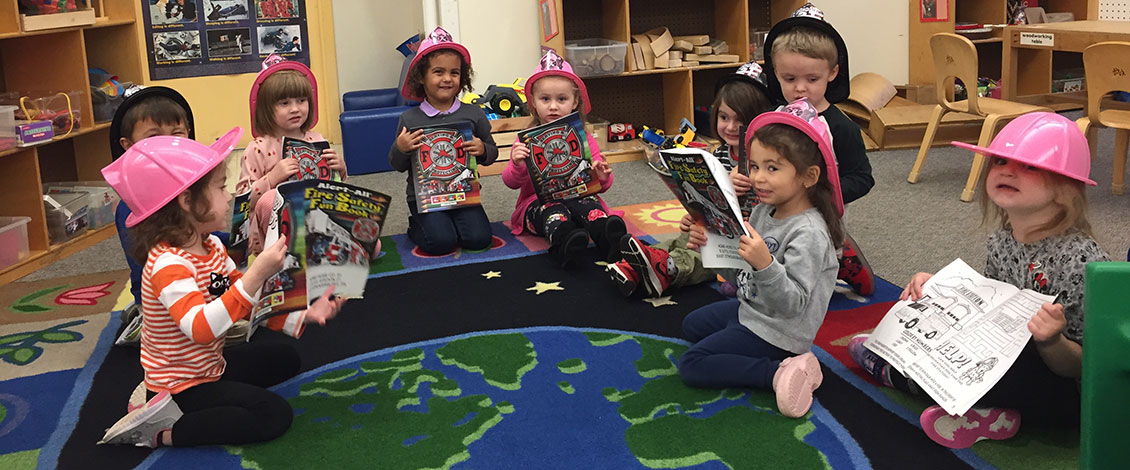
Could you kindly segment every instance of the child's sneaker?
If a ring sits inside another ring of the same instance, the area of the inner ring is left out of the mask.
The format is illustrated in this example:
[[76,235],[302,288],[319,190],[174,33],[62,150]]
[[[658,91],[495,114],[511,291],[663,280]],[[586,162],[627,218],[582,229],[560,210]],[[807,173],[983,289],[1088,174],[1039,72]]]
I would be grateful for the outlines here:
[[920,417],[920,423],[927,436],[939,444],[950,448],[959,449],[968,448],[978,441],[986,439],[1000,440],[1009,439],[1017,433],[1020,425],[1020,413],[1016,410],[1004,408],[972,408],[962,415],[958,416],[949,415],[940,405],[933,405],[925,410]]
[[845,233],[845,240],[840,261],[840,266],[837,278],[844,281],[857,293],[864,296],[871,296],[875,290],[875,281],[873,272],[868,262],[859,249],[858,245],[850,235]]
[[853,361],[861,367],[865,371],[873,376],[881,382],[884,382],[881,377],[882,368],[887,365],[887,362],[879,356],[865,347],[864,342],[869,338],[870,334],[860,334],[853,337],[849,342],[847,347],[849,354]]
[[614,283],[616,284],[619,291],[624,297],[628,297],[633,294],[640,281],[639,276],[635,269],[625,261],[619,261],[607,265],[605,269]]
[[727,297],[736,297],[738,292],[738,287],[735,283],[728,281],[722,281],[719,285],[719,292],[723,295]]
[[157,448],[160,432],[170,430],[174,424],[183,414],[168,392],[164,391],[157,395],[142,407],[134,410],[129,413],[108,429],[99,444],[111,444],[126,445],[130,444],[141,447]]
[[622,255],[620,247],[620,241],[627,233],[626,225],[624,221],[621,217],[613,215],[609,215],[605,224],[602,243],[597,245],[605,250],[601,254],[607,263],[613,263],[622,260]]
[[550,251],[555,254],[561,267],[567,267],[573,265],[578,257],[587,249],[589,240],[587,232],[582,228],[573,228],[563,236],[559,244],[555,246],[550,246]]
[[788,358],[782,361],[773,377],[772,384],[779,410],[785,417],[798,418],[804,416],[809,410],[813,401],[813,392],[818,388],[822,381],[822,371],[818,360],[810,351],[800,355]]
[[635,237],[626,234],[621,240],[621,251],[625,260],[637,271],[647,292],[650,297],[658,297],[664,292],[673,280],[669,273],[669,254],[665,251],[653,248],[642,243]]
[[143,380],[138,385],[131,394],[131,395],[127,404],[127,413],[131,412],[142,407],[146,404],[147,389]]
[[122,312],[121,317],[123,325],[118,336],[115,341],[115,345],[139,345],[142,326],[142,316],[138,304],[134,303],[129,306]]

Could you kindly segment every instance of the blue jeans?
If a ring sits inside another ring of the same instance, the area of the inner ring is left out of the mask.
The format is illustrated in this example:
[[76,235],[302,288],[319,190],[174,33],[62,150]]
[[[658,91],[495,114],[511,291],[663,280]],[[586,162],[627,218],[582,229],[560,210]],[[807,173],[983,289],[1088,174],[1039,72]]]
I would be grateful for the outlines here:
[[683,328],[688,340],[694,343],[681,357],[678,365],[679,373],[686,384],[693,387],[709,388],[745,387],[750,388],[771,389],[773,377],[781,361],[796,354],[771,345],[739,323],[738,318],[739,301],[735,299],[712,303],[692,312],[684,319]]
[[485,250],[491,246],[492,238],[490,223],[484,210],[480,205],[453,210],[416,214],[414,209],[409,218],[408,236],[423,252],[433,255],[441,255],[453,252],[457,245],[469,250]]

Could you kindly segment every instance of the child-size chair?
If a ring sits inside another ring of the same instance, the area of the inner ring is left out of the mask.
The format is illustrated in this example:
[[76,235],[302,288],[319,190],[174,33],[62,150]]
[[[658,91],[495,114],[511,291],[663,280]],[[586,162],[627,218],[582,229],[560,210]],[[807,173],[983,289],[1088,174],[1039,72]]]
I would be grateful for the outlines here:
[[1102,99],[1108,94],[1120,91],[1130,91],[1130,42],[1100,42],[1087,47],[1083,53],[1087,93],[1087,102],[1086,115],[1076,121],[1080,129],[1087,137],[1093,161],[1096,154],[1097,130],[1100,126],[1116,129],[1115,140],[1113,174],[1111,190],[1113,194],[1122,194],[1124,190],[1124,178],[1128,147],[1130,143],[1130,111],[1111,109],[1101,110]]
[[[977,146],[988,147],[999,125],[1003,121],[1029,112],[1042,111],[1053,112],[1048,108],[977,96],[978,71],[978,60],[975,45],[967,38],[951,33],[937,33],[931,37],[930,42],[934,62],[938,103],[927,126],[917,158],[908,177],[908,182],[916,183],[940,122],[947,112],[960,112],[985,117]],[[966,185],[961,195],[961,200],[968,202],[972,200],[979,176],[984,164],[984,155],[977,153],[974,158]],[[968,98],[960,101],[952,101],[954,78],[961,81],[966,87]]]
[[392,170],[388,160],[388,153],[398,134],[397,124],[401,113],[420,104],[404,99],[400,94],[399,88],[390,88],[347,92],[343,96],[343,111],[339,118],[342,131],[343,157],[351,175],[388,171]]
[[1081,469],[1127,468],[1130,463],[1129,453],[1130,437],[1125,431],[1126,424],[1130,422],[1130,362],[1130,306],[1127,300],[1126,286],[1130,285],[1130,262],[1091,262],[1086,267],[1084,304],[1085,308],[1084,343],[1083,348]]

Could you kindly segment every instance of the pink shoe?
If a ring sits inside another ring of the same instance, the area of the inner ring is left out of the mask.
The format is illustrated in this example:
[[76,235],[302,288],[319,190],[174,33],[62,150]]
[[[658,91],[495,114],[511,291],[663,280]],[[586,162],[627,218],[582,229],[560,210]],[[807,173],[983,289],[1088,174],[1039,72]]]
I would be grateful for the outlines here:
[[773,378],[773,386],[779,410],[782,415],[793,418],[803,417],[809,410],[813,401],[813,392],[818,388],[822,381],[822,372],[818,359],[810,352],[788,358],[781,362],[778,369]]
[[144,381],[141,381],[131,394],[127,407],[127,414],[146,405],[147,391]]
[[1020,413],[1016,410],[1004,408],[972,408],[961,416],[950,416],[940,405],[933,405],[925,410],[920,417],[920,423],[927,436],[939,444],[953,449],[964,449],[983,439],[1003,440],[1013,437],[1018,431],[1020,424]]

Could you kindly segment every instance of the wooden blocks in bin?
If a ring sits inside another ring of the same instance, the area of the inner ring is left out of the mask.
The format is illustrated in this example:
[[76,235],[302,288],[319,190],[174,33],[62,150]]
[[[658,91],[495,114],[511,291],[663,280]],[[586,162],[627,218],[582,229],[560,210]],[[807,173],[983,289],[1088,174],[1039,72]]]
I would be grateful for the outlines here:
[[672,36],[667,28],[656,28],[645,33],[632,35],[632,42],[628,57],[629,70],[634,71],[695,66],[705,63],[735,63],[740,60],[738,54],[727,54],[728,46],[725,41],[704,35]]

